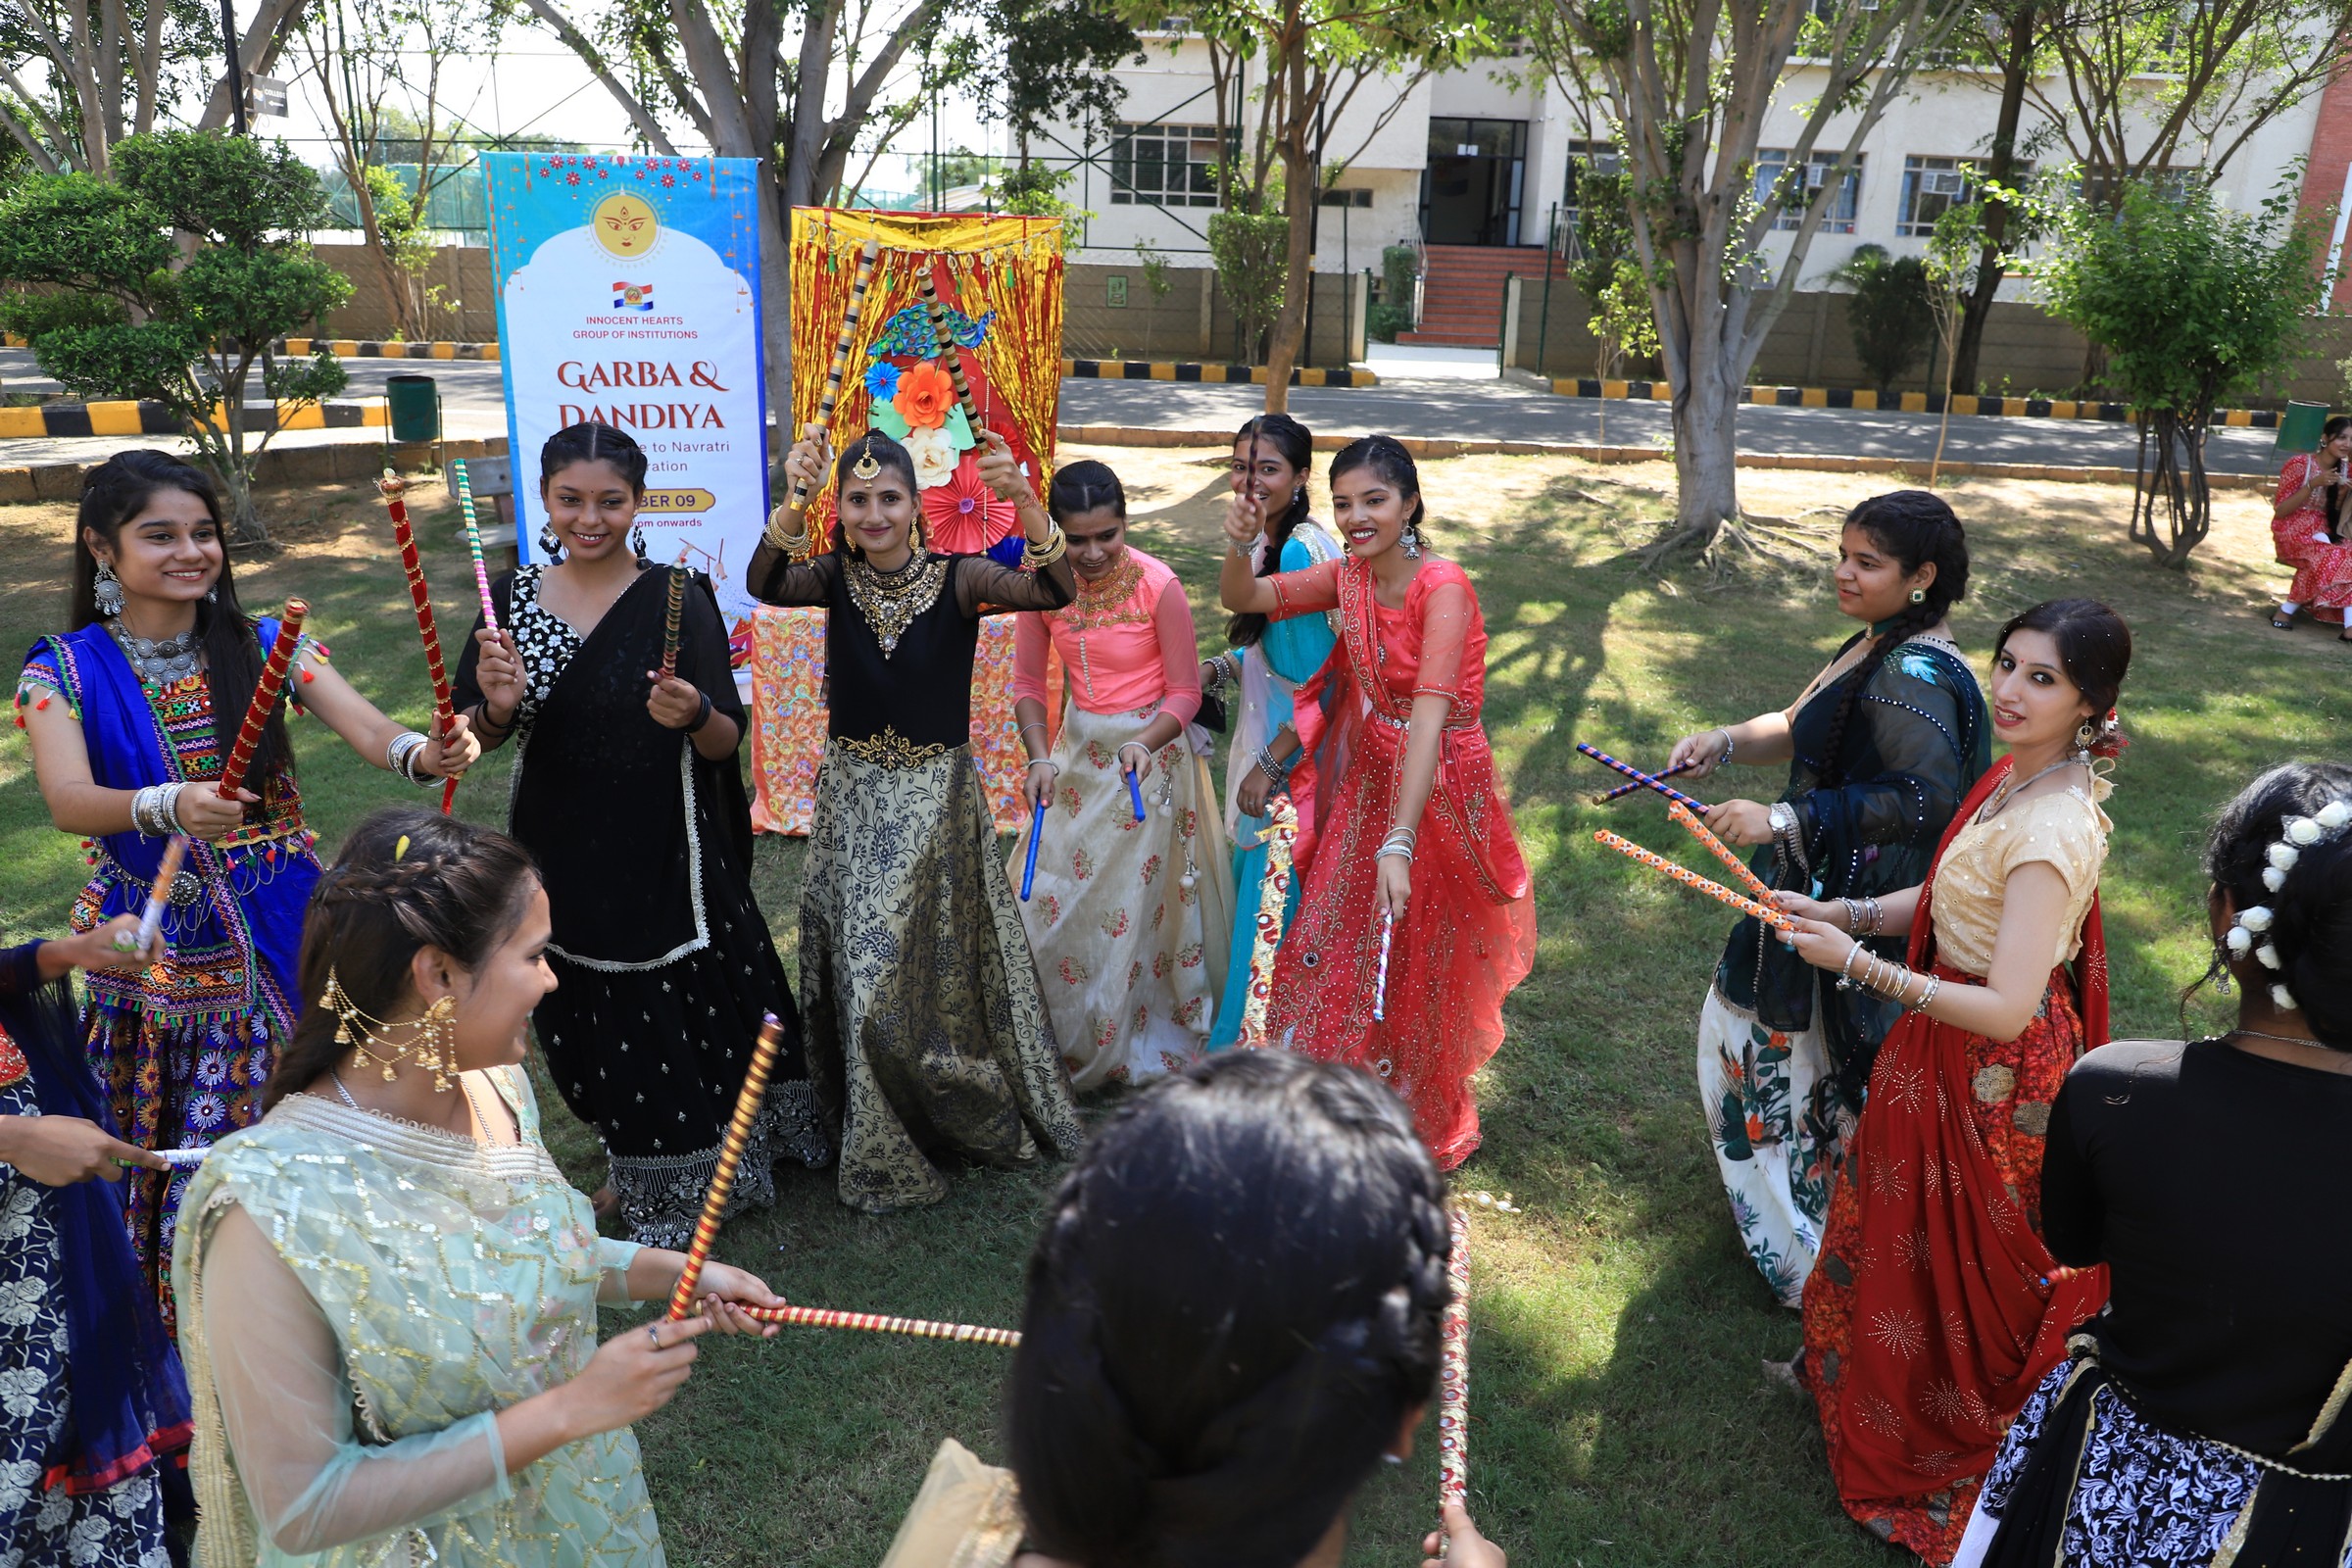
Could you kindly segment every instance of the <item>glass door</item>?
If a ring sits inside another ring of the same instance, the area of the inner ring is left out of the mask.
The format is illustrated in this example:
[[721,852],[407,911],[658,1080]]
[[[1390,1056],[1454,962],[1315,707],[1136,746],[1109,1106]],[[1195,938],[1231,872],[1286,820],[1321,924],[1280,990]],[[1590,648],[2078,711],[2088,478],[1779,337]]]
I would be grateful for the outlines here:
[[1514,246],[1520,244],[1521,214],[1528,125],[1522,121],[1432,117],[1430,121],[1428,154],[1422,177],[1421,223],[1425,242],[1434,245],[1480,246]]

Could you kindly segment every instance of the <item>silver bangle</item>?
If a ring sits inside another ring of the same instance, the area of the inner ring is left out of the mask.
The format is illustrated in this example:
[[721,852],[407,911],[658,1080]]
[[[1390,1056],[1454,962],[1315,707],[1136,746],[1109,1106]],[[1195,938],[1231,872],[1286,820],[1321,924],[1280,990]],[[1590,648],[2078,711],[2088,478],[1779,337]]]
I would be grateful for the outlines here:
[[178,810],[179,802],[187,787],[186,783],[173,783],[158,787],[160,791],[156,815],[165,836],[185,831]]
[[1718,727],[1718,732],[1725,736],[1725,744],[1721,754],[1714,766],[1720,767],[1732,761],[1736,748],[1736,742],[1729,727]]
[[1912,1012],[1923,1012],[1936,997],[1940,985],[1940,976],[1932,973],[1927,976],[1926,988],[1917,1002],[1909,1006]]
[[429,743],[428,737],[416,731],[404,731],[392,738],[386,748],[386,767],[414,784],[421,787],[430,783],[429,777],[419,774],[416,769],[416,759]]
[[1054,770],[1054,776],[1056,782],[1061,771],[1058,764],[1050,757],[1036,757],[1029,760],[1026,766],[1031,767],[1042,765],[1050,767]]

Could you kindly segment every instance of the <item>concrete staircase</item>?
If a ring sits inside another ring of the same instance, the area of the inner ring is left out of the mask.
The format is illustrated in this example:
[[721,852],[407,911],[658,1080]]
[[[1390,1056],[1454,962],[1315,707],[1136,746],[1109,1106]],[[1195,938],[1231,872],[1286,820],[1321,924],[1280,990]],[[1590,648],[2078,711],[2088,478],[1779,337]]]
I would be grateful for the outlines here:
[[1422,293],[1422,318],[1418,329],[1397,333],[1398,344],[1498,348],[1506,279],[1513,275],[1537,281],[1543,277],[1547,258],[1544,247],[1428,246]]

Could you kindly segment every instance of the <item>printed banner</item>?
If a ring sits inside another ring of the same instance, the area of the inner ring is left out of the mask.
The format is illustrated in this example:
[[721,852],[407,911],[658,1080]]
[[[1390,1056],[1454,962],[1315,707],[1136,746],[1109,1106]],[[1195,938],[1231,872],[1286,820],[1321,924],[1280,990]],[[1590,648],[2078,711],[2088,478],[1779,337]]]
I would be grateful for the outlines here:
[[514,474],[517,560],[534,560],[547,514],[537,485],[539,451],[554,431],[584,420],[604,421],[632,435],[650,455],[646,496],[639,514],[649,557],[664,564],[680,558],[711,575],[730,625],[740,625],[754,607],[740,580],[766,517],[766,416],[761,344],[757,160],[486,152],[481,159],[486,180],[504,386]]

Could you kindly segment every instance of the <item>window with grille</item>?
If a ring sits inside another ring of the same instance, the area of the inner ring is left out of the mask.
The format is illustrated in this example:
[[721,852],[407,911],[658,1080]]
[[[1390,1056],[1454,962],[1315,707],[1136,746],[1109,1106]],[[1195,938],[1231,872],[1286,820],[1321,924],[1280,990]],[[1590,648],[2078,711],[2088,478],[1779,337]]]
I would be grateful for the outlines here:
[[[1978,199],[1978,182],[1985,166],[1982,159],[1930,157],[1906,156],[1902,178],[1896,233],[1903,236],[1932,237],[1937,220],[1947,211]],[[2028,171],[2021,167],[2012,177],[2022,180]]]
[[[1112,205],[1155,205],[1171,207],[1215,207],[1217,198],[1214,169],[1219,160],[1218,138],[1214,125],[1120,122],[1115,126],[1110,158]],[[1228,132],[1227,147],[1238,153],[1238,130]]]
[[[1780,209],[1772,226],[1777,230],[1797,230],[1810,201],[1827,184],[1838,159],[1837,153],[1813,152],[1802,172],[1802,183],[1789,166],[1788,149],[1759,149],[1756,156],[1753,192],[1759,206],[1778,204]],[[1851,234],[1855,231],[1863,159],[1858,155],[1855,167],[1846,171],[1829,203],[1819,232]]]

